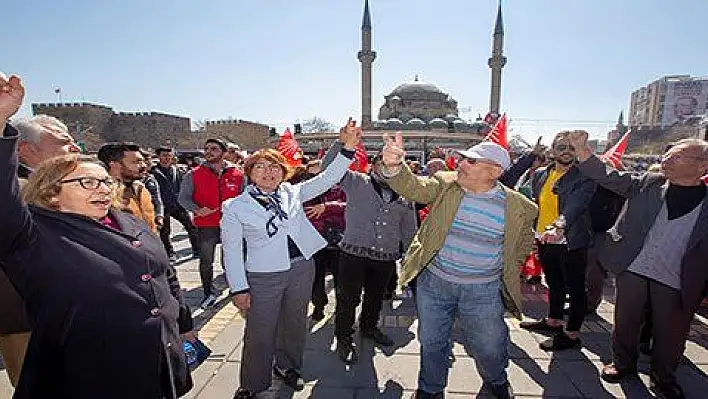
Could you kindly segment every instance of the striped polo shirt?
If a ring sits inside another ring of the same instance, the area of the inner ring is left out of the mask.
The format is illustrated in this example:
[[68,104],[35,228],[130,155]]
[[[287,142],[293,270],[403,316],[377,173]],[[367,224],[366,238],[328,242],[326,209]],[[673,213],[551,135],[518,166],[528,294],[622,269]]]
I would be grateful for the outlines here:
[[498,185],[486,193],[465,193],[442,247],[429,266],[430,271],[447,281],[464,284],[489,282],[500,278],[503,270],[503,249],[505,217],[505,194],[502,187]]

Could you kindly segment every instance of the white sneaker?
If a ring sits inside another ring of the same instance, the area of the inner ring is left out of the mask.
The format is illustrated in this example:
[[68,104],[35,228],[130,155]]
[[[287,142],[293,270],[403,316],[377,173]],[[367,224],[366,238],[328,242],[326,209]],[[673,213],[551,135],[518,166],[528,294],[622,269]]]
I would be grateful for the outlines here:
[[214,305],[216,303],[217,297],[213,294],[211,294],[205,298],[201,304],[200,307],[205,310],[210,307]]

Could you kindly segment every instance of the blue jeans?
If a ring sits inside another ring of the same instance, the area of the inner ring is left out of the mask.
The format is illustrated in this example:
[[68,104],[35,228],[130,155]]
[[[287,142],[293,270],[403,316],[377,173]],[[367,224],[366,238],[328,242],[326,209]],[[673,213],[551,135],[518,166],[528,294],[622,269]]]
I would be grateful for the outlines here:
[[478,370],[483,380],[494,385],[499,385],[507,382],[509,330],[504,320],[504,308],[501,291],[502,285],[501,279],[493,282],[478,284],[460,284],[449,282],[437,276],[426,269],[418,277],[416,299],[419,323],[418,337],[421,345],[421,363],[417,388],[432,394],[443,392],[447,384],[449,368],[449,356],[451,349],[451,332],[455,318],[458,318],[464,333],[464,345],[468,353],[474,358]]

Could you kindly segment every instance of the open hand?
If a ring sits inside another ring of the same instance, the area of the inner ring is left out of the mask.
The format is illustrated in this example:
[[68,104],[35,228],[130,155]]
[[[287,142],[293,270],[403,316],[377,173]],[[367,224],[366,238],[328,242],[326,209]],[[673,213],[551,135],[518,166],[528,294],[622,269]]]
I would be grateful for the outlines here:
[[12,75],[8,78],[0,71],[0,125],[4,124],[9,118],[16,114],[22,104],[25,94],[25,90],[20,78],[16,75]]
[[383,138],[384,146],[382,152],[383,159],[382,159],[385,166],[390,167],[401,165],[405,158],[405,151],[401,132],[395,132],[395,138],[391,138],[388,133],[383,133]]
[[581,162],[587,159],[592,153],[589,147],[588,142],[588,133],[583,130],[576,130],[570,132],[568,136],[570,143],[575,149],[576,155]]
[[305,209],[306,215],[309,218],[314,218],[316,219],[322,216],[326,209],[326,205],[324,204],[318,204],[316,205],[310,206]]
[[345,149],[353,150],[355,149],[360,139],[361,135],[361,129],[356,126],[356,122],[350,117],[347,122],[345,126],[340,129],[339,139],[343,144]]

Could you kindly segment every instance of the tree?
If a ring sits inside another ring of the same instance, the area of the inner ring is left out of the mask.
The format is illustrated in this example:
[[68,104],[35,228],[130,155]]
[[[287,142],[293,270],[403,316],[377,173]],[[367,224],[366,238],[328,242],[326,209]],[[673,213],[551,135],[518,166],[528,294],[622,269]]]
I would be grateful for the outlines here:
[[302,133],[313,133],[332,132],[336,130],[336,126],[330,122],[322,118],[316,116],[302,122]]

